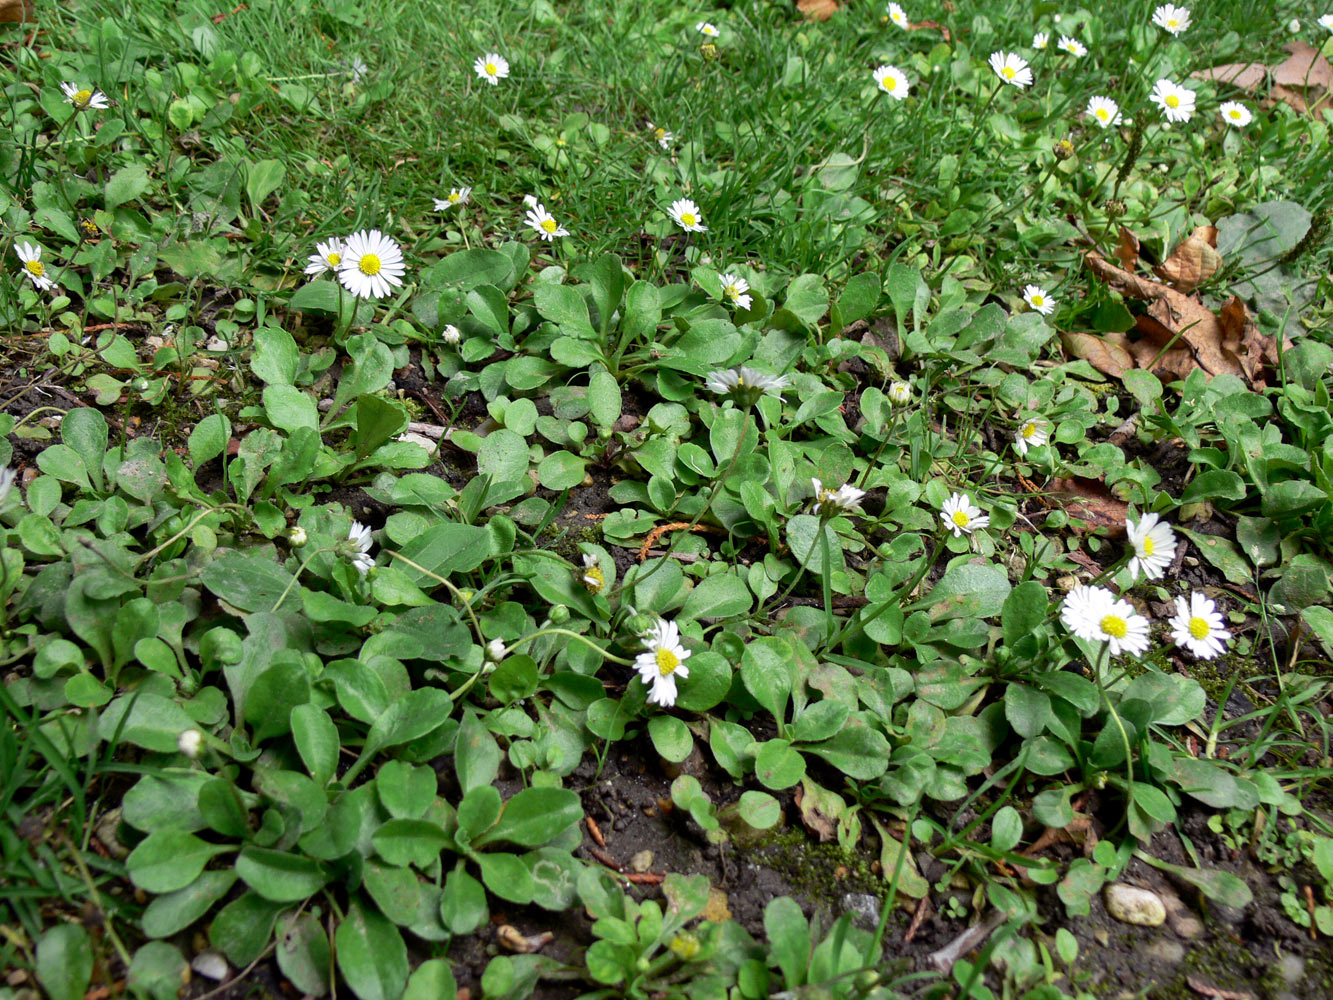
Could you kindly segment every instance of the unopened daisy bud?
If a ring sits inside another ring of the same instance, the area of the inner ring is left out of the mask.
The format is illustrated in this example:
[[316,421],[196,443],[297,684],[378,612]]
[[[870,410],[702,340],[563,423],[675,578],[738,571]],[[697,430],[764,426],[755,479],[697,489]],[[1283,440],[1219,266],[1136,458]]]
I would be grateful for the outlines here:
[[699,953],[701,946],[697,936],[687,931],[682,931],[673,936],[669,944],[669,950],[679,959],[687,962],[693,960]]
[[203,738],[202,732],[197,729],[187,729],[179,734],[177,742],[179,751],[191,759],[197,758],[201,750]]
[[639,613],[633,613],[626,619],[625,628],[630,634],[640,637],[648,633],[654,626],[656,619],[651,616]]
[[562,625],[568,622],[572,616],[570,610],[565,604],[559,604],[552,607],[550,611],[549,616],[551,623],[557,625]]
[[461,339],[461,334],[458,328],[452,324],[446,324],[441,335],[444,342],[450,345],[457,345]]
[[890,384],[887,395],[891,403],[896,406],[904,406],[910,404],[912,397],[912,391],[909,383],[902,381],[895,381]]
[[504,642],[501,639],[497,638],[490,641],[486,648],[486,655],[488,659],[497,664],[502,661],[507,654],[508,650]]
[[1067,160],[1073,157],[1076,151],[1072,142],[1066,138],[1058,140],[1053,147],[1054,154],[1058,160]]
[[305,546],[308,541],[308,535],[306,529],[298,525],[291,528],[288,533],[288,542],[291,547],[298,548]]

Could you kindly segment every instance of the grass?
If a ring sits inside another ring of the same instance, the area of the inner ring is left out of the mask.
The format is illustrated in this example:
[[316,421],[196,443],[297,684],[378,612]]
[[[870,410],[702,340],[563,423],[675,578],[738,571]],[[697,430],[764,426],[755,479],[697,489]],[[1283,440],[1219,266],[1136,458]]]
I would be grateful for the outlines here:
[[[698,11],[664,3],[400,5],[258,1],[229,11],[198,3],[41,7],[38,29],[0,28],[0,319],[8,379],[0,389],[0,458],[22,473],[0,502],[0,655],[7,668],[0,735],[0,962],[57,1000],[100,988],[158,999],[177,995],[183,966],[206,944],[236,970],[369,1000],[425,996],[760,996],[817,987],[839,996],[1094,997],[1111,988],[1086,921],[1104,884],[1162,869],[1215,904],[1268,906],[1320,943],[1333,931],[1327,682],[1333,627],[1327,120],[1190,73],[1226,62],[1281,63],[1295,38],[1330,51],[1330,34],[1296,4],[1209,4],[1178,39],[1151,25],[1154,3],[1064,11],[1047,4],[907,10],[930,24],[899,30],[875,4],[852,3],[817,24],[774,2]],[[710,909],[707,874],[682,871],[633,887],[601,868],[580,823],[612,753],[652,766],[702,756],[705,771],[672,782],[673,835],[721,845],[761,842],[796,815],[884,883],[879,928],[822,924],[782,897],[745,925]],[[405,277],[385,300],[354,300],[333,276],[302,273],[317,243],[373,227],[403,247]],[[573,925],[576,911],[596,921],[560,952],[464,958],[493,918]],[[942,935],[984,921],[997,930],[941,971],[916,952],[894,909],[932,900]],[[1216,661],[1171,638],[1175,599],[1196,591],[1213,602],[1229,635]],[[1131,572],[1124,525],[1159,514],[1176,546],[1158,574]],[[1074,635],[1065,597],[1081,583],[1127,598]],[[1161,77],[1197,93],[1195,117],[1167,128],[1148,95]],[[1147,648],[1115,657],[1103,639],[1140,614],[1152,622]],[[986,63],[996,49],[1031,60],[1032,87],[1008,87]],[[522,221],[533,196],[571,233],[547,243]],[[1093,96],[1113,97],[1126,121],[1104,129],[1083,113]],[[511,75],[490,87],[470,67],[489,51],[507,58]],[[872,70],[896,65],[911,89],[901,102],[877,89]],[[707,231],[683,232],[668,210],[681,197],[696,202]],[[1221,846],[1248,851],[1270,874],[1249,886]],[[64,102],[64,81],[106,93],[105,110]],[[1239,98],[1256,114],[1245,129],[1227,128],[1216,107]],[[1090,830],[1101,843],[1075,859],[1049,845]],[[989,523],[940,521],[957,494]],[[1014,436],[1032,419],[1050,440],[1023,451]],[[726,273],[749,282],[749,308],[727,298]],[[435,212],[431,200],[465,185],[467,204]],[[56,290],[35,288],[31,243]]]

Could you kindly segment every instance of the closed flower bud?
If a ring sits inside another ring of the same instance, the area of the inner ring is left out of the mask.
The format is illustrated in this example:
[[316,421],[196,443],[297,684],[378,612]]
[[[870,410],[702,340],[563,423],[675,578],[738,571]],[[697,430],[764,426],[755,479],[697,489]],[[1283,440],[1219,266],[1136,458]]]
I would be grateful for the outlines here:
[[550,615],[550,620],[553,624],[562,625],[568,622],[571,616],[571,612],[567,606],[560,604],[551,608]]
[[195,758],[199,755],[202,745],[203,733],[197,729],[189,729],[180,733],[177,743],[179,751],[191,759]]
[[308,535],[305,529],[299,526],[295,526],[288,531],[288,541],[291,546],[295,548],[299,548],[305,546],[308,541]]

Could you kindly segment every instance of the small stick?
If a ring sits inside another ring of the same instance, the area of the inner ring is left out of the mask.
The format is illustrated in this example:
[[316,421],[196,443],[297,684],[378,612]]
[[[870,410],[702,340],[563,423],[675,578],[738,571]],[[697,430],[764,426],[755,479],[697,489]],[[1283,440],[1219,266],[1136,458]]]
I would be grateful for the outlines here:
[[1308,884],[1304,887],[1304,893],[1311,922],[1309,928],[1310,937],[1313,941],[1318,939],[1317,927],[1315,919],[1316,907],[1315,897],[1312,886]]
[[1213,1000],[1254,1000],[1251,994],[1223,989],[1209,985],[1192,976],[1186,976],[1186,983],[1192,990],[1206,997],[1213,998]]
[[997,910],[983,922],[972,926],[966,930],[946,946],[928,956],[928,962],[940,973],[948,975],[958,960],[983,943],[988,936],[1007,919],[1005,912]]
[[585,815],[585,821],[589,835],[598,847],[604,848],[607,846],[603,835],[598,825],[592,816]]
[[618,873],[623,875],[623,867],[610,855],[605,851],[590,845],[587,849],[589,853],[594,859]]
[[930,909],[929,897],[924,895],[917,905],[911,922],[904,936],[903,943],[908,944],[913,940]]
[[656,885],[662,883],[666,876],[662,874],[648,872],[646,873],[626,873],[623,877],[631,883],[640,884]]

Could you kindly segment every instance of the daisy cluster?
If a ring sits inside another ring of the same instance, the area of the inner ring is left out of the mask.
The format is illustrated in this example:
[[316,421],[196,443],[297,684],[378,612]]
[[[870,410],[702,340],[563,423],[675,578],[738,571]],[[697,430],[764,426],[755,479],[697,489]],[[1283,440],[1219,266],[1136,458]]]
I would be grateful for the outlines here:
[[401,249],[398,243],[376,229],[358,231],[345,238],[333,238],[317,245],[316,252],[310,256],[304,274],[314,277],[329,272],[335,273],[341,285],[358,298],[382,298],[388,296],[394,288],[400,286],[406,270]]

